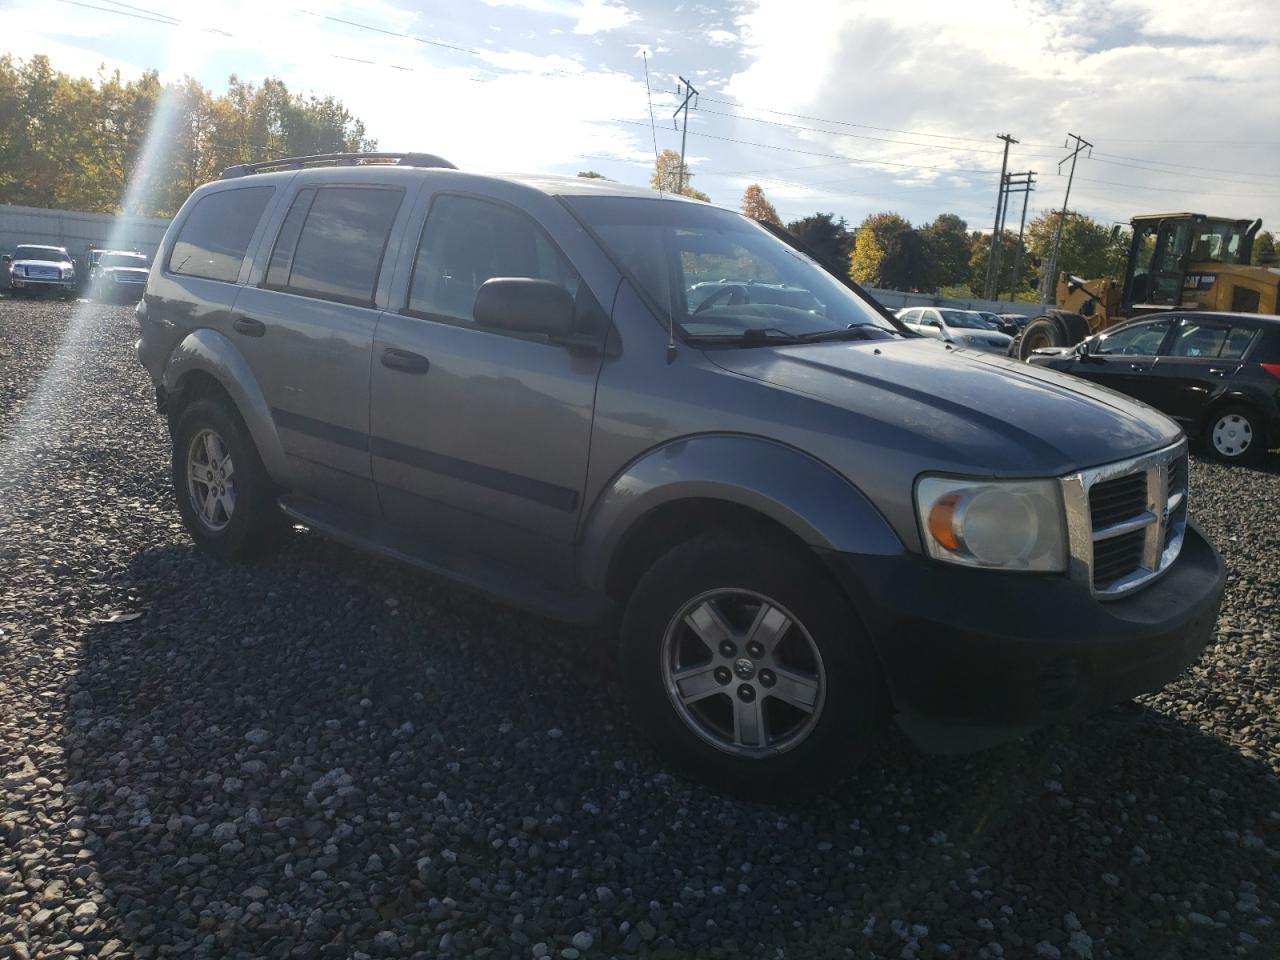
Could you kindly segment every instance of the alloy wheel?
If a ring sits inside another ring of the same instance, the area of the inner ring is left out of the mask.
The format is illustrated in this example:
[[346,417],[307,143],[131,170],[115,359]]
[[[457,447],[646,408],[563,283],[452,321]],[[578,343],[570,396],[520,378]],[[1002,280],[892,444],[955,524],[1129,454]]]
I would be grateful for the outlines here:
[[206,428],[194,434],[188,449],[187,466],[188,492],[193,510],[200,524],[211,532],[219,532],[227,527],[235,511],[234,465],[225,442],[216,431]]
[[701,739],[720,750],[739,756],[759,758],[779,754],[800,745],[815,728],[825,702],[826,676],[821,654],[805,626],[780,604],[757,592],[739,588],[724,588],[706,592],[690,600],[668,624],[661,647],[663,681],[670,701],[683,721]]

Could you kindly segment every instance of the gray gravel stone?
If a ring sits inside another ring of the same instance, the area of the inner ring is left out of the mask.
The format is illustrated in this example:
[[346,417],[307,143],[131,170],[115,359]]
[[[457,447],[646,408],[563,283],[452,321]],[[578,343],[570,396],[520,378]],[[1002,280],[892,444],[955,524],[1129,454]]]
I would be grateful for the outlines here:
[[520,614],[296,529],[273,556],[225,564],[194,551],[177,520],[167,475],[168,435],[132,349],[137,327],[129,309],[0,301],[0,953],[15,957],[432,957],[535,956],[752,957],[1034,957],[1042,943],[1068,958],[1280,956],[1280,564],[1280,464],[1254,470],[1192,460],[1192,513],[1223,551],[1230,577],[1213,647],[1160,693],[971,757],[922,757],[891,736],[833,795],[790,809],[749,804],[679,780],[664,770],[617,707],[623,698],[607,640]]

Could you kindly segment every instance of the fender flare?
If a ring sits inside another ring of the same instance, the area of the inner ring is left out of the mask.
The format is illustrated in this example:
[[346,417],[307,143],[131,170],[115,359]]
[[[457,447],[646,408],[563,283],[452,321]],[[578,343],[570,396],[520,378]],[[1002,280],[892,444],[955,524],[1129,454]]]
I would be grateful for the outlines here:
[[258,384],[246,359],[226,336],[210,328],[202,328],[187,335],[170,354],[163,371],[161,381],[165,391],[171,395],[181,393],[183,378],[195,371],[203,372],[214,378],[228,394],[249,431],[263,463],[272,479],[287,486],[291,471],[267,401]]
[[782,525],[813,548],[826,551],[889,556],[904,553],[904,546],[886,519],[862,492],[829,466],[807,454],[777,441],[746,435],[707,434],[678,439],[649,450],[621,470],[597,496],[583,523],[579,566],[583,583],[603,593],[612,562],[631,531],[657,508],[683,499],[713,499],[748,508]]

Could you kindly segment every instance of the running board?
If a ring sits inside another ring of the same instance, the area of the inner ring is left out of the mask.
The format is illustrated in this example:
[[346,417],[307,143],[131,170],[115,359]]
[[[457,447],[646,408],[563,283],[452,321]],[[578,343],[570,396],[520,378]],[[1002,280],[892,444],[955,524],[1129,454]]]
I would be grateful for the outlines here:
[[379,520],[301,495],[288,494],[279,498],[279,507],[291,519],[326,537],[368,553],[407,564],[504,604],[566,623],[595,626],[609,622],[614,613],[613,603],[594,594],[567,592],[534,580],[516,569],[499,563],[488,564],[431,549],[419,541],[405,536]]

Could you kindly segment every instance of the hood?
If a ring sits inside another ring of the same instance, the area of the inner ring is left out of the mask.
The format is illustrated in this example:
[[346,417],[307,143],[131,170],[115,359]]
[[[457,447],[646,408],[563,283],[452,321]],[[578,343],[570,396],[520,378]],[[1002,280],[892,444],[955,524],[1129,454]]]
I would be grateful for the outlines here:
[[706,355],[723,369],[811,397],[854,414],[849,428],[872,449],[910,450],[933,464],[929,469],[967,471],[977,475],[1052,476],[1141,454],[1176,442],[1182,431],[1170,418],[1136,401],[1065,374],[976,350],[951,347],[933,339],[905,339],[711,351]]
[[145,278],[149,273],[149,268],[145,267],[130,267],[117,266],[101,268],[101,272],[105,275],[140,276]]

